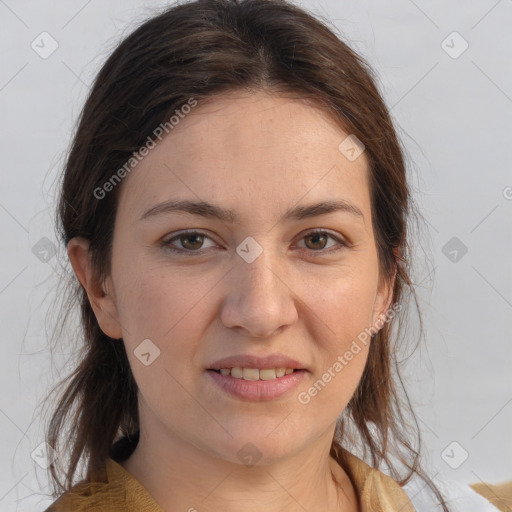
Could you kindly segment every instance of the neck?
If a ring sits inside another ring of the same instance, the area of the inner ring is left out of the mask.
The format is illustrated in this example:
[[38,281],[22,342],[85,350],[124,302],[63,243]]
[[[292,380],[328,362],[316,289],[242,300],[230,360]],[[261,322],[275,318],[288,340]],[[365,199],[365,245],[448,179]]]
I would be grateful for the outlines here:
[[267,512],[294,512],[305,510],[312,512],[334,511],[357,512],[357,496],[349,477],[340,465],[329,455],[331,435],[321,439],[306,452],[302,452],[283,460],[258,463],[252,466],[230,462],[173,437],[172,433],[150,432],[141,429],[140,440],[134,452],[129,459],[120,464],[146,488],[156,502],[165,510],[186,510],[191,512],[205,510],[212,512],[234,512],[242,509],[246,512],[258,512],[263,509]]

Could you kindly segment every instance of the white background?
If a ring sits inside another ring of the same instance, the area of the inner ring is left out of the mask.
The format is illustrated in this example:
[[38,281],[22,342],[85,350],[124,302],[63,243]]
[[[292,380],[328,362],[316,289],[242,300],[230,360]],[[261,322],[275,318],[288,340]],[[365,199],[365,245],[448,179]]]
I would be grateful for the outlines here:
[[[512,355],[512,243],[512,1],[376,1],[312,0],[299,3],[319,15],[334,21],[340,33],[376,69],[381,88],[407,151],[414,193],[430,230],[421,241],[422,266],[415,279],[425,322],[426,341],[411,359],[406,374],[424,438],[425,467],[437,479],[468,483],[483,481],[492,483],[512,479],[512,386],[511,377]],[[60,352],[50,358],[48,324],[44,314],[56,295],[57,275],[64,257],[63,247],[45,264],[31,250],[44,236],[58,246],[52,222],[56,192],[54,180],[61,170],[74,125],[94,75],[115,44],[164,3],[129,0],[51,1],[0,0],[0,121],[1,125],[0,196],[0,305],[2,332],[0,367],[0,511],[42,510],[48,505],[46,472],[33,462],[31,454],[43,440],[39,402],[63,369]],[[31,47],[31,43],[45,30],[59,43],[56,51],[44,60]],[[444,245],[455,236],[469,251],[454,263],[443,252]],[[447,453],[453,461],[468,458],[455,470],[442,459],[443,450],[455,441]],[[469,47],[457,59],[449,56],[462,50],[465,39]]]

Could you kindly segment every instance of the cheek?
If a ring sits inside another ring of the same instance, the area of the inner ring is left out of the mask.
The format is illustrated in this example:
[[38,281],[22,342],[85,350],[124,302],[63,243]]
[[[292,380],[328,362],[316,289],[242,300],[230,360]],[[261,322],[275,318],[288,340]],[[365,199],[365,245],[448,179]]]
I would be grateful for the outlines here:
[[150,408],[156,416],[162,416],[166,422],[172,423],[176,411],[188,411],[188,418],[197,416],[196,420],[204,423],[205,418],[200,415],[201,411],[194,408],[195,402],[192,397],[194,393],[191,384],[191,369],[198,345],[203,336],[207,303],[205,293],[211,286],[208,279],[204,279],[204,287],[193,286],[193,281],[188,276],[173,269],[143,267],[132,266],[128,275],[129,279],[122,282],[115,292],[119,292],[118,310],[123,326],[124,341],[131,369],[146,407]]
[[321,423],[335,420],[344,410],[354,393],[361,379],[367,361],[370,343],[372,342],[369,330],[370,325],[369,321],[372,302],[370,295],[364,295],[358,287],[356,295],[351,287],[342,288],[324,297],[322,301],[323,307],[319,309],[322,322],[329,328],[320,327],[315,335],[319,358],[319,362],[307,385],[300,392],[297,398],[303,409],[302,414],[313,415]]
[[140,266],[133,265],[127,275],[128,279],[122,280],[116,290],[118,297],[118,312],[123,326],[123,338],[134,377],[142,393],[149,400],[165,396],[166,406],[171,408],[191,406],[183,392],[183,387],[189,389],[195,363],[201,354],[200,345],[212,314],[212,298],[215,294],[215,284],[219,282],[220,276],[209,277],[206,273],[192,276],[190,272],[173,269],[160,265],[159,267],[141,264]]
[[342,350],[344,346],[366,329],[370,328],[372,324],[373,312],[377,289],[377,273],[370,267],[361,265],[360,267],[344,268],[327,276],[322,276],[315,280],[315,286],[308,286],[309,292],[304,294],[305,301],[318,318],[320,323],[324,323],[326,336],[321,338],[325,340],[331,350]]
[[152,268],[144,265],[137,267],[132,267],[127,275],[128,279],[122,280],[118,290],[118,312],[127,338],[135,342],[139,338],[153,338],[164,344],[184,329],[190,331],[190,337],[194,338],[191,330],[198,326],[197,320],[204,311],[205,307],[208,303],[208,293],[218,279],[210,278],[206,274],[192,277],[186,272],[160,266]]
[[315,372],[313,388],[307,388],[304,403],[313,398],[320,404],[344,408],[350,399],[358,384],[364,370],[371,340],[372,315],[376,292],[377,276],[370,267],[362,268],[358,271],[345,269],[336,276],[316,281],[321,285],[310,289],[315,291],[308,293],[306,303],[310,311],[309,316],[314,319],[315,328],[313,336],[317,344],[320,363]]

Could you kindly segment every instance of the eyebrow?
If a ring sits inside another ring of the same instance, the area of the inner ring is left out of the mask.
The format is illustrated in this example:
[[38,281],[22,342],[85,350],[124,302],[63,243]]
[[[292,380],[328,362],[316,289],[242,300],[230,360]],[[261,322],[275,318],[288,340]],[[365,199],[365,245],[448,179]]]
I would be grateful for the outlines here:
[[[228,223],[236,223],[240,218],[234,210],[225,208],[214,204],[202,201],[178,200],[168,200],[152,207],[143,213],[139,220],[143,220],[154,216],[176,212],[183,212],[203,217],[216,219]],[[335,212],[344,212],[364,220],[364,216],[361,210],[353,204],[343,199],[337,199],[309,205],[292,207],[282,216],[282,221],[291,220],[299,220],[310,218]]]

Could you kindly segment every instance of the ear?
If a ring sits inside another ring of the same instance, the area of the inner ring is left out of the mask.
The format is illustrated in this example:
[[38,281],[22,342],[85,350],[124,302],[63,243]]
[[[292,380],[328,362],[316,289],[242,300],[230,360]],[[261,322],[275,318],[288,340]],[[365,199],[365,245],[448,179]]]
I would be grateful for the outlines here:
[[393,275],[390,277],[380,277],[379,282],[378,291],[374,305],[372,322],[372,326],[374,326],[375,330],[380,330],[386,322],[389,317],[385,315],[391,304],[397,271],[397,267],[395,264]]
[[112,292],[106,287],[112,283],[109,277],[106,283],[100,282],[92,265],[89,250],[89,241],[81,237],[75,237],[68,242],[67,249],[68,256],[74,271],[79,281],[84,288],[101,330],[108,336],[114,339],[118,339],[122,338],[122,331],[118,316],[115,300],[113,293],[113,287],[109,286]]

